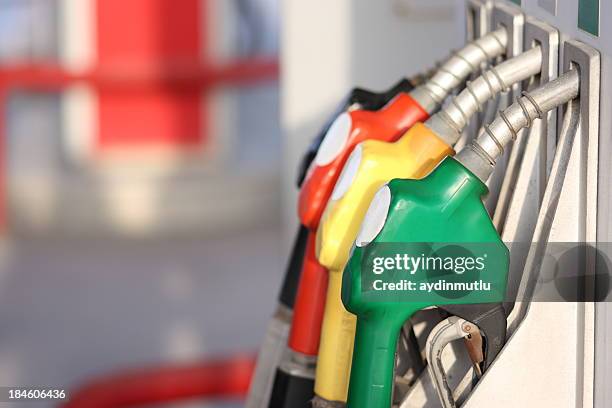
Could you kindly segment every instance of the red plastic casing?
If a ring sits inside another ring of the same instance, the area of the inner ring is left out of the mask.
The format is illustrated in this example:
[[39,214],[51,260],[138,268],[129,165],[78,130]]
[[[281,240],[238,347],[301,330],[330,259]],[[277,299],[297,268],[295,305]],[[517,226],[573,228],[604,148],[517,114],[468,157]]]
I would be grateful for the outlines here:
[[302,271],[295,303],[288,344],[291,349],[306,355],[316,356],[318,352],[320,336],[328,284],[328,271],[317,260],[315,254],[315,233],[310,232],[308,239]]
[[417,122],[426,120],[429,115],[416,101],[407,94],[403,93],[397,96],[381,109],[377,111],[356,110],[349,113],[351,117],[351,129],[344,146],[331,162],[323,166],[319,166],[314,162],[305,179],[299,194],[298,211],[301,222],[312,231],[316,230],[326,205],[341,171],[345,164],[350,154],[358,143],[371,139],[392,142],[396,141],[404,132]]

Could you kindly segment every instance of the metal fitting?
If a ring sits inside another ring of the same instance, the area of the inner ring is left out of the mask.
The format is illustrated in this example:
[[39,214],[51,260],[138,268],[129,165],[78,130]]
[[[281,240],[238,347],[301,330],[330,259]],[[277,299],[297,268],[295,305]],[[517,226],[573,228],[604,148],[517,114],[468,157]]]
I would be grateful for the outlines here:
[[529,93],[523,93],[522,97],[505,110],[500,112],[494,121],[489,126],[485,126],[484,131],[479,137],[459,153],[455,158],[483,181],[487,180],[491,173],[498,157],[503,153],[506,146],[517,137],[517,133],[522,129],[530,127],[534,119],[542,118],[545,113],[568,102],[578,96],[580,83],[578,69],[573,69]]
[[469,322],[455,316],[451,316],[436,325],[430,333],[426,342],[425,351],[428,363],[427,368],[443,407],[446,408],[456,408],[456,404],[453,395],[452,389],[450,388],[442,362],[442,353],[445,347],[451,342],[455,340],[467,337],[470,333],[464,330],[464,326]]
[[511,86],[539,73],[542,66],[542,49],[539,45],[488,70],[475,80],[467,82],[466,87],[460,94],[451,99],[450,103],[439,112],[432,116],[425,124],[448,143],[453,145],[460,137],[462,132],[468,124],[471,118],[476,112],[480,112],[484,109],[485,103],[499,93],[509,91]]
[[290,349],[287,349],[279,368],[286,373],[292,376],[314,379],[317,356],[311,356],[300,353]]
[[479,70],[482,63],[486,61],[491,60],[501,55],[506,51],[507,39],[507,30],[504,28],[500,28],[468,44],[454,55],[445,63],[441,66],[434,76],[423,85],[413,90],[410,94],[427,112],[432,113],[441,104],[451,91],[461,84],[470,74]]

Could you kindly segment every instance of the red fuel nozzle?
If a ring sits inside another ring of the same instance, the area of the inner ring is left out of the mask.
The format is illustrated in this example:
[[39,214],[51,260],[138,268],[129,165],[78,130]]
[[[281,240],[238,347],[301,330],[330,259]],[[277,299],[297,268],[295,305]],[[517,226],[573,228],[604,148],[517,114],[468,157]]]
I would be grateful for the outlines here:
[[322,214],[341,171],[351,152],[358,143],[370,139],[392,142],[401,136],[403,132],[417,122],[427,119],[429,115],[413,98],[406,94],[400,94],[379,111],[372,112],[359,110],[342,114],[336,120],[329,129],[307,174],[299,196],[298,211],[302,224],[312,230],[316,230]]

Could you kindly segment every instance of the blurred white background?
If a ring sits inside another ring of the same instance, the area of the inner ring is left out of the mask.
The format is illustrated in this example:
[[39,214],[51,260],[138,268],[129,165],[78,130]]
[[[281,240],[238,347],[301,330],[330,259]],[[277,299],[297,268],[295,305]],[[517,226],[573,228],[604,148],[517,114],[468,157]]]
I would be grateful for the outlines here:
[[[106,35],[97,2],[106,1],[121,11],[120,0],[0,0],[0,135],[4,147],[0,181],[3,234],[0,265],[0,385],[56,385],[70,389],[99,376],[135,367],[199,359],[257,349],[273,308],[296,224],[295,177],[299,157],[343,95],[356,85],[382,91],[399,79],[426,69],[464,41],[462,29],[454,26],[454,1],[387,0],[379,3],[365,0],[322,1],[276,0],[196,0],[199,12],[196,44],[203,50],[193,63],[222,66],[245,60],[248,73],[240,80],[223,82],[200,92],[197,143],[186,147],[168,134],[161,145],[146,134],[131,135],[139,144],[105,144],[101,138],[104,85],[79,80],[61,88],[29,85],[52,67],[73,76],[108,67],[99,49]],[[150,17],[151,10],[183,6],[169,0],[133,0],[129,4],[132,13],[141,6],[142,14],[124,36],[142,36],[153,50],[142,66],[163,72],[175,62],[164,53],[170,19]],[[119,121],[114,127],[136,128],[158,118],[143,107],[134,124]],[[164,83],[153,89],[169,101],[165,108],[174,109],[174,91]],[[280,83],[274,67],[280,54]],[[117,90],[120,100],[134,95]],[[131,74],[128,64],[119,73]]]

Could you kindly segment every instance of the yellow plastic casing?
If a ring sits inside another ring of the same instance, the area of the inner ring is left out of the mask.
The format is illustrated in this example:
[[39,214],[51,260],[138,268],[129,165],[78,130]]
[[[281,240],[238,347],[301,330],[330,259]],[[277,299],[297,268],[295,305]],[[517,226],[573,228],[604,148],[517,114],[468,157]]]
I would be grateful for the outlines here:
[[348,393],[348,386],[356,325],[356,317],[345,309],[341,301],[342,272],[349,257],[350,252],[370,203],[378,189],[394,178],[415,179],[424,177],[432,171],[446,156],[454,154],[454,150],[431,130],[421,123],[417,123],[397,141],[393,143],[370,140],[360,143],[347,162],[337,183],[320,222],[316,239],[316,254],[319,262],[329,270],[329,280],[315,380],[315,393],[326,400],[346,402]]

